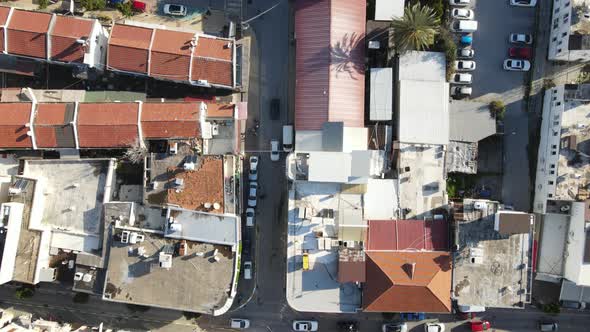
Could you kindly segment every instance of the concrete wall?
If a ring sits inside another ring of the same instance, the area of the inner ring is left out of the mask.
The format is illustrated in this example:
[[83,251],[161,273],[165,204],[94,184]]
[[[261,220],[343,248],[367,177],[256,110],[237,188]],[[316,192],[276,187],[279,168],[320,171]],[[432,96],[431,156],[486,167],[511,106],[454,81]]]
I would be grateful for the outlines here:
[[576,61],[581,60],[586,61],[590,61],[590,50],[575,50],[569,51],[569,42],[572,13],[572,6],[573,0],[553,0],[553,9],[551,23],[551,31],[548,52],[548,59],[555,61]]
[[5,207],[10,208],[10,213],[8,220],[6,241],[2,255],[2,263],[0,266],[0,285],[11,281],[13,277],[18,245],[22,221],[24,206],[22,203],[4,203],[0,206],[0,210],[3,214]]

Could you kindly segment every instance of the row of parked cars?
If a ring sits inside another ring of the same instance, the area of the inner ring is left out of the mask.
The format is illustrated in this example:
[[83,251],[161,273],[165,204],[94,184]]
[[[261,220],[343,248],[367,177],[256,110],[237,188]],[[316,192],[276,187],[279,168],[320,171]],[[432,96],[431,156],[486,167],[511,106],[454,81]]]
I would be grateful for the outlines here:
[[[476,63],[474,60],[475,50],[471,47],[473,39],[472,33],[478,30],[478,22],[474,20],[475,14],[473,10],[464,7],[469,6],[471,0],[449,0],[451,6],[460,7],[451,9],[451,18],[454,19],[450,27],[451,31],[461,34],[459,38],[459,43],[460,47],[457,52],[457,60],[454,64],[454,68],[456,72],[451,79],[452,86],[451,91],[451,95],[455,97],[463,97],[471,95],[473,89],[469,86],[472,82],[472,74],[468,72],[476,70]],[[508,58],[503,61],[503,69],[510,71],[527,71],[532,67],[529,61],[532,56],[532,50],[530,46],[534,40],[530,34],[518,33],[511,33],[509,36],[509,42],[515,46],[509,48],[508,53]],[[514,6],[525,7],[534,7],[536,4],[536,0],[510,0],[510,4]]]

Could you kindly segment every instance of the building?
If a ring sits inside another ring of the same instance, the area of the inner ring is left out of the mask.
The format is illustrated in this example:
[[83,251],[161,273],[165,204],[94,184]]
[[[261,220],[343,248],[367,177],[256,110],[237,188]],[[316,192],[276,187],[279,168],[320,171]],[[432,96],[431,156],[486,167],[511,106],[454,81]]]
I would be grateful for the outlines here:
[[217,37],[191,32],[180,31],[148,26],[133,22],[126,21],[126,24],[115,24],[112,28],[108,43],[108,53],[106,63],[109,70],[138,75],[199,86],[232,89],[236,87],[236,62],[235,39]]
[[590,60],[590,2],[586,0],[553,0],[553,7],[551,32],[548,53],[548,59],[554,61],[586,61]]
[[502,210],[499,203],[487,200],[464,199],[453,203],[456,237],[454,245],[457,249],[453,256],[453,263],[454,271],[453,276],[452,297],[457,301],[458,305],[504,308],[516,308],[523,309],[531,300],[532,277],[535,261],[533,254],[534,224],[534,215],[521,212]]
[[369,220],[369,228],[365,253],[367,257],[366,268],[366,279],[363,286],[363,311],[372,312],[438,312],[445,313],[451,311],[451,296],[450,298],[452,266],[451,256],[449,252],[448,223],[443,216],[443,220]]
[[375,10],[374,15],[376,21],[391,21],[395,17],[402,17],[404,13],[404,7],[405,1],[401,0],[376,0],[375,3]]
[[30,11],[9,7],[0,7],[0,34],[1,38],[0,49],[6,55],[26,58],[54,63],[74,65],[104,70],[106,44],[108,36],[107,32],[96,19],[89,19],[73,16],[64,16],[42,12]]

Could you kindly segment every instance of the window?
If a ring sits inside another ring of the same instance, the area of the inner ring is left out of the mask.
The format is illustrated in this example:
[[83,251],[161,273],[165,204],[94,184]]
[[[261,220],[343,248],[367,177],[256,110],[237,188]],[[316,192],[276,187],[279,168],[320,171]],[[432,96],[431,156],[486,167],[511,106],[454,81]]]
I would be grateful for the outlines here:
[[562,51],[561,47],[560,49],[557,49],[557,53],[561,53]]
[[558,41],[557,40],[557,37],[553,37],[552,40],[554,42]]
[[554,151],[553,150],[551,154],[553,155],[556,155],[556,152]]
[[550,171],[550,174],[553,175],[555,174],[555,171],[551,170],[553,171]]
[[558,43],[558,45],[562,45],[562,41],[563,42],[561,39]]
[[567,32],[563,32],[562,35],[562,37],[566,37],[567,36]]
[[549,186],[550,185],[553,185],[554,183],[554,181],[548,181]]
[[556,149],[557,147],[557,145],[552,145],[552,149]]
[[567,1],[564,5],[564,8],[567,8],[570,4],[569,0],[568,3]]
[[561,105],[561,102],[555,102],[557,103],[554,105],[559,106]]
[[555,95],[553,98],[553,101],[556,101],[557,99],[557,97]]
[[555,164],[551,164],[550,167],[552,169],[556,168],[555,167]]
[[553,136],[558,136],[558,132],[554,131],[553,134]]
[[553,196],[553,194],[548,194],[548,198],[552,198]]
[[559,121],[554,121],[553,124],[555,126],[559,126]]

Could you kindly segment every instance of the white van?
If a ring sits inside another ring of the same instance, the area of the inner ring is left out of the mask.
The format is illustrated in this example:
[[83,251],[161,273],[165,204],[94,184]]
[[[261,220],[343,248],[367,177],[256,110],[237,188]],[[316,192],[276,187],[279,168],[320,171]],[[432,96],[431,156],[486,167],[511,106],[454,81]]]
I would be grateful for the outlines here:
[[478,23],[477,21],[473,20],[455,20],[451,26],[451,30],[457,32],[465,33],[469,33],[477,31]]
[[291,152],[293,149],[293,126],[291,125],[284,125],[283,128],[283,150],[286,152]]

